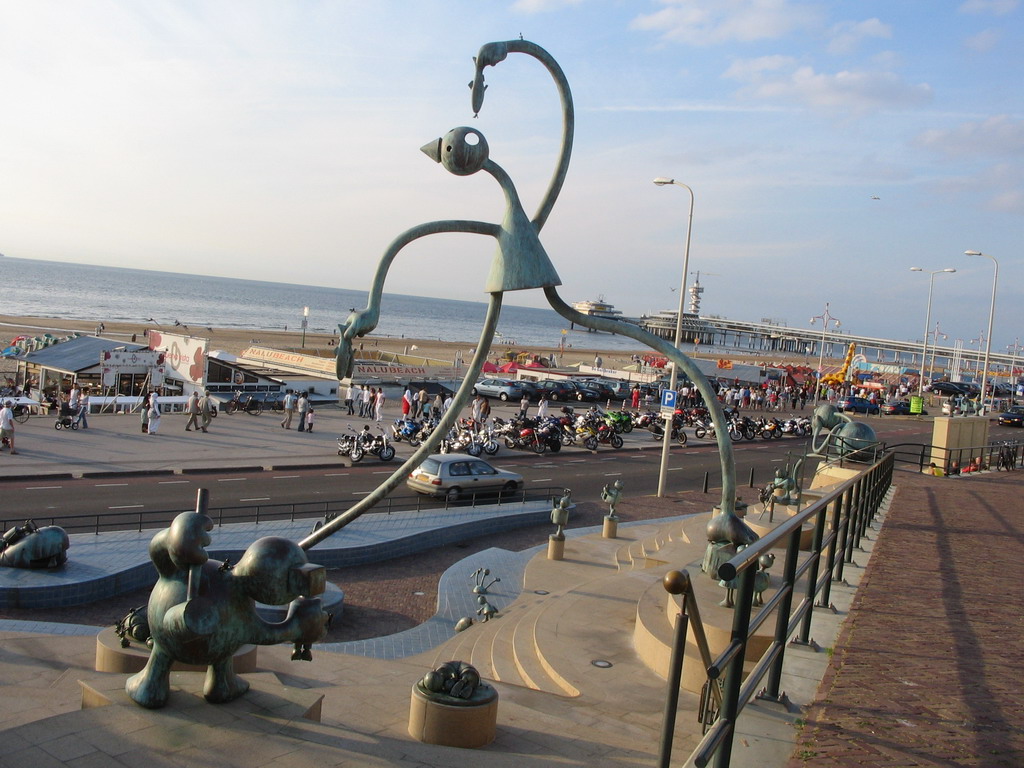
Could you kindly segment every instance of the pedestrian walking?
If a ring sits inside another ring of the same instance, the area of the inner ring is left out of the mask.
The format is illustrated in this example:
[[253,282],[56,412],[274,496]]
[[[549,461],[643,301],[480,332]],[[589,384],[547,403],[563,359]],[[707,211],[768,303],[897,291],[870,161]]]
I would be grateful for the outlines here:
[[306,415],[309,409],[309,401],[306,393],[302,392],[299,396],[297,402],[297,406],[298,424],[297,431],[302,432],[305,430],[305,425]]
[[361,417],[369,419],[373,414],[373,409],[375,402],[375,394],[373,388],[364,385],[362,397],[362,401],[363,407]]
[[209,390],[204,390],[204,394],[199,400],[199,408],[201,416],[201,432],[207,433],[209,424],[211,423],[213,406],[210,396]]
[[188,415],[188,419],[186,423],[185,431],[192,431],[193,426],[198,431],[200,430],[199,419],[201,412],[199,403],[200,399],[198,391],[194,390],[189,396],[186,406],[186,412]]
[[148,433],[149,416],[148,393],[142,392],[139,396],[139,406],[141,426],[142,433]]
[[284,413],[285,415],[281,423],[282,428],[289,429],[291,428],[291,424],[295,413],[296,401],[295,395],[293,394],[292,390],[288,389],[283,402]]
[[313,430],[314,416],[314,411],[312,407],[309,407],[306,413],[305,419],[306,425],[306,432],[310,434]]
[[5,444],[9,447],[11,455],[17,455],[17,451],[15,447],[15,433],[13,413],[13,401],[7,400],[2,408],[0,408],[0,446]]
[[150,395],[148,400],[149,414],[148,434],[157,434],[159,430],[161,415],[158,393],[154,390]]
[[89,389],[83,389],[78,402],[78,408],[74,424],[78,424],[82,429],[88,429],[88,422],[87,417],[90,406],[90,398]]
[[354,414],[354,407],[353,403],[355,392],[353,386],[350,382],[345,391],[345,401],[344,401],[347,413],[350,416]]

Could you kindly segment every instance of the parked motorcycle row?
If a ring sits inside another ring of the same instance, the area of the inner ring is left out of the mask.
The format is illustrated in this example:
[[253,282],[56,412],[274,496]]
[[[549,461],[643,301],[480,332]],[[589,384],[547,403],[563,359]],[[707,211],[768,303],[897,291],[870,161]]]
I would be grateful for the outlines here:
[[[655,440],[663,440],[666,420],[657,412],[603,411],[595,406],[581,413],[566,405],[556,414],[539,418],[513,416],[507,420],[496,416],[490,424],[480,425],[469,419],[460,419],[443,438],[438,449],[439,454],[464,452],[472,456],[495,455],[502,444],[508,449],[526,451],[538,454],[559,452],[563,447],[576,446],[594,452],[606,445],[617,451],[624,443],[622,436],[635,430],[647,430]],[[338,438],[338,453],[358,463],[366,454],[376,455],[381,461],[390,461],[395,455],[394,443],[406,442],[415,449],[437,428],[438,419],[399,418],[387,431],[379,427],[375,435],[367,424],[360,433],[352,429]],[[808,418],[784,419],[746,416],[727,409],[730,439],[734,442],[758,439],[779,439],[785,436],[803,437],[810,434],[811,424]],[[672,419],[671,439],[679,445],[687,445],[689,429],[696,439],[715,440],[716,432],[707,408],[676,409]]]

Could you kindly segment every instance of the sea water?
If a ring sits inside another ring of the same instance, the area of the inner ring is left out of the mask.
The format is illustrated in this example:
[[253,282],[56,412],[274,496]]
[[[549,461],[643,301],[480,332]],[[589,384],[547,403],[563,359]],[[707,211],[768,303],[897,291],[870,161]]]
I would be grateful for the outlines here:
[[[2,257],[5,290],[0,295],[0,313],[10,315],[72,318],[85,321],[139,323],[140,327],[187,325],[192,334],[201,335],[203,328],[270,330],[301,329],[303,307],[309,307],[308,331],[312,333],[334,333],[352,309],[365,307],[369,298],[366,291],[152,271]],[[484,302],[460,301],[384,293],[380,321],[373,335],[472,343],[478,340],[488,307]],[[506,305],[502,306],[496,342],[523,347],[536,346],[557,347],[564,337],[566,346],[578,349],[612,349],[635,350],[643,346],[630,338],[603,333],[574,332],[563,334],[569,323],[552,310]]]

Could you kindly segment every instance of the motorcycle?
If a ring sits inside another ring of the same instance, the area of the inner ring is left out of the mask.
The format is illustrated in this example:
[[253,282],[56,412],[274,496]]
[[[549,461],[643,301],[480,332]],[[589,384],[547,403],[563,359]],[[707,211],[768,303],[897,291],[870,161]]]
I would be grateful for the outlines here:
[[420,434],[423,429],[423,424],[417,420],[400,418],[391,426],[392,440],[396,442],[400,442],[404,439],[413,447],[417,447],[421,441]]
[[359,433],[355,433],[350,426],[351,435],[340,435],[337,440],[338,450],[338,455],[348,455],[353,463],[357,463],[368,453],[375,455],[382,461],[387,462],[392,460],[395,456],[395,449],[390,444],[386,433],[381,429],[379,435],[373,435],[369,430],[369,424]]
[[[686,446],[688,438],[684,428],[684,420],[678,409],[673,415],[671,433],[671,439],[676,441],[681,446]],[[651,433],[654,440],[662,440],[665,434],[664,419],[659,415],[657,419],[651,420],[647,428]],[[703,436],[700,432],[700,426],[694,433],[699,438]]]

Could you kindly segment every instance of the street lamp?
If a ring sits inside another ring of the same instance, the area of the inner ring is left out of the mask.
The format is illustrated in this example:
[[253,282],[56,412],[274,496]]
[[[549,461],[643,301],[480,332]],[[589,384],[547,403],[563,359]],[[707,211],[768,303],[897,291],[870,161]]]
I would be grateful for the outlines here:
[[1017,355],[1023,348],[1019,342],[1019,337],[1016,337],[1013,345],[1008,345],[1007,350],[1013,353],[1011,360],[1010,373],[1010,404],[1014,406],[1017,387],[1018,378],[1015,372],[1016,368]]
[[303,318],[301,323],[302,333],[302,337],[301,346],[304,350],[305,342],[305,338],[308,321],[309,311],[309,307],[305,306],[303,309]]
[[[694,198],[693,190],[687,184],[663,177],[658,177],[652,181],[657,186],[677,185],[689,191],[689,208],[685,243],[684,250],[682,275],[679,293],[679,303],[676,323],[674,344],[677,349],[681,347],[682,325],[685,304],[686,282],[688,271],[689,253],[692,225]],[[674,418],[674,414],[669,414],[666,420],[659,474],[657,497],[662,497],[666,495],[665,490],[668,459],[671,442],[672,423]],[[678,375],[677,367],[673,362],[670,373],[670,389],[676,391]]]
[[[930,332],[930,318],[934,281],[935,275],[943,273],[955,273],[957,269],[951,268],[946,268],[941,270],[929,271],[930,276],[923,347],[919,379],[919,396],[923,396],[923,384],[925,373],[925,364],[927,359],[928,345],[928,336]],[[920,272],[926,272],[921,267],[911,267],[909,271]]]
[[984,362],[984,369],[982,373],[981,392],[980,397],[981,401],[979,413],[984,414],[984,403],[986,392],[986,388],[989,365],[995,306],[999,267],[998,262],[994,257],[979,251],[974,251],[968,250],[963,253],[969,256],[979,256],[991,259],[994,266],[994,273],[987,335]]
[[830,322],[834,322],[834,328],[839,328],[841,325],[841,321],[830,314],[829,309],[829,303],[826,302],[825,309],[822,315],[812,317],[809,323],[813,326],[817,320],[822,320],[822,338],[819,359],[818,373],[815,391],[814,403],[816,404],[820,398],[821,382],[823,374],[823,360],[826,335],[828,328]]

